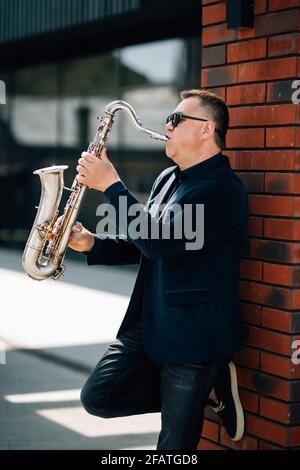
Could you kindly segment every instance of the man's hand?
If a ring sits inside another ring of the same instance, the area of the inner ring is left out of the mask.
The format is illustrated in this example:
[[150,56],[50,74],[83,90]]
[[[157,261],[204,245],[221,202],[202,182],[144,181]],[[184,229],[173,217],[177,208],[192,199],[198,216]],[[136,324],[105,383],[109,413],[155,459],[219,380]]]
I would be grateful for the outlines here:
[[85,184],[90,188],[98,190],[103,192],[110,186],[114,183],[121,180],[119,176],[113,165],[108,158],[105,149],[101,153],[101,158],[98,158],[91,154],[86,152],[83,152],[80,159],[78,161],[79,165],[75,168],[78,172],[77,178],[79,182]]
[[[94,237],[92,233],[84,227],[83,227],[81,223],[77,221],[73,226],[69,240],[68,247],[76,251],[81,252],[87,251],[88,252],[91,250],[94,244]],[[58,230],[61,224],[63,216],[60,216],[56,221],[54,225],[53,230],[47,238],[51,240],[54,237]]]

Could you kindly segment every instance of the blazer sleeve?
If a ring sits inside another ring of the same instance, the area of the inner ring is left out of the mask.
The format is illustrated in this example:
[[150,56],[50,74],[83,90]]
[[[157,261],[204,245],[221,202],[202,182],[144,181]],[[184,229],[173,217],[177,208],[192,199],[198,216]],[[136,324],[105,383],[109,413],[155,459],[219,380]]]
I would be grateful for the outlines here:
[[87,261],[88,265],[119,265],[138,264],[140,260],[141,254],[140,250],[132,242],[122,235],[115,235],[94,234],[94,244],[92,248],[89,252],[82,252],[87,255]]
[[[138,264],[141,256],[141,252],[138,246],[137,246],[129,239],[124,235],[107,235],[98,233],[100,234],[94,234],[94,244],[92,249],[88,252],[83,252],[83,254],[87,255],[87,261],[88,265],[119,265]],[[123,182],[118,181],[110,186],[104,193],[109,200],[115,199],[119,192],[124,186]],[[149,198],[150,200],[156,189],[165,171],[154,181]]]
[[[116,212],[116,225],[147,258],[154,259],[179,255],[188,250],[198,250],[209,245],[222,242],[227,239],[239,240],[244,236],[247,218],[247,205],[243,203],[243,199],[239,193],[228,191],[226,196],[221,188],[214,188],[206,194],[202,192],[195,193],[188,204],[183,205],[179,211],[177,211],[164,221],[160,218],[152,217],[150,212],[135,197],[122,182],[115,191],[107,195]],[[123,219],[124,211],[120,210],[121,204],[120,199],[123,195],[123,209],[125,201],[127,208],[139,203],[143,210],[139,211],[138,219],[139,227],[139,236],[132,237],[128,229],[129,225],[137,219],[137,215],[130,215],[131,211],[127,209],[126,220]],[[191,230],[185,231],[185,221],[190,221]],[[194,232],[194,240],[190,237]],[[157,235],[152,237],[153,232]]]

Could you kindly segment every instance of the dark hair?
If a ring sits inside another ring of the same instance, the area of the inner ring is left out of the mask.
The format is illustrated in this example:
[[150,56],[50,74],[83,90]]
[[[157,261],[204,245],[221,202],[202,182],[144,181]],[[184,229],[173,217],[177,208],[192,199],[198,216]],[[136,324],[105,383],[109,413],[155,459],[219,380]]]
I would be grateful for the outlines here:
[[191,97],[198,97],[200,101],[201,105],[206,106],[210,109],[212,118],[215,122],[216,126],[215,139],[216,144],[222,149],[225,147],[225,139],[229,124],[229,113],[228,108],[225,102],[218,96],[216,94],[206,90],[196,89],[192,89],[190,90],[183,90],[180,94],[181,98],[184,99]]

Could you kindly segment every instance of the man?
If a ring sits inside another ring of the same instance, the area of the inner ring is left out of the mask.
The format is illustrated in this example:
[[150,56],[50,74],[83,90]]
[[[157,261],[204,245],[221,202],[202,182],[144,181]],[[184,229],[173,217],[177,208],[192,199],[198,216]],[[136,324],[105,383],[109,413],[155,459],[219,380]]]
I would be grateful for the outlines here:
[[[223,423],[231,437],[236,441],[242,437],[244,427],[243,414],[238,394],[235,368],[231,358],[240,348],[240,327],[238,301],[239,269],[241,249],[248,222],[248,200],[243,185],[231,169],[228,157],[222,154],[229,120],[227,105],[215,94],[202,90],[189,90],[181,93],[182,100],[168,119],[165,128],[167,132],[166,155],[176,164],[163,171],[155,181],[147,204],[139,218],[141,236],[133,237],[128,230],[128,224],[136,220],[136,215],[121,214],[121,195],[129,208],[139,202],[126,187],[104,151],[99,159],[84,151],[77,167],[79,181],[104,193],[116,211],[116,225],[121,234],[117,236],[90,233],[77,221],[68,246],[86,254],[88,265],[103,264],[109,265],[139,263],[139,272],[127,311],[114,342],[110,345],[84,386],[81,395],[82,404],[89,413],[106,418],[161,411],[162,426],[157,445],[158,450],[196,450],[201,434],[205,407],[211,395],[217,403],[210,401],[223,418]],[[204,230],[204,242],[193,247],[185,233],[179,238],[174,235],[179,220],[184,220],[192,216],[196,234]],[[204,204],[204,221],[195,220],[197,208]],[[149,236],[149,226],[158,229],[159,236]],[[157,208],[163,203],[167,203],[162,214]],[[164,228],[169,228],[169,238],[162,235]],[[182,210],[172,213],[174,206]]]

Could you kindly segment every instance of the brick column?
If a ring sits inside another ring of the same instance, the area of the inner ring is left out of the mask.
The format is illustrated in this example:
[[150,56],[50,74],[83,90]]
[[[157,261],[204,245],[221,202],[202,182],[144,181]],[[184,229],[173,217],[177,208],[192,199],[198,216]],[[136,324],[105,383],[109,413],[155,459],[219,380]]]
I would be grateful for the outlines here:
[[300,448],[300,366],[292,363],[292,342],[300,338],[300,134],[299,126],[300,105],[292,104],[291,97],[294,90],[291,86],[293,81],[300,78],[300,0],[255,0],[255,20],[253,29],[228,30],[226,22],[226,1],[202,0],[202,62],[201,87],[211,89],[225,99],[230,108],[231,126],[228,134],[226,154],[248,190],[251,216],[244,259],[241,264],[240,296],[244,330],[243,351],[236,355],[241,396],[246,418],[246,432],[244,440],[233,444],[213,413],[208,412],[198,449],[273,449]]

